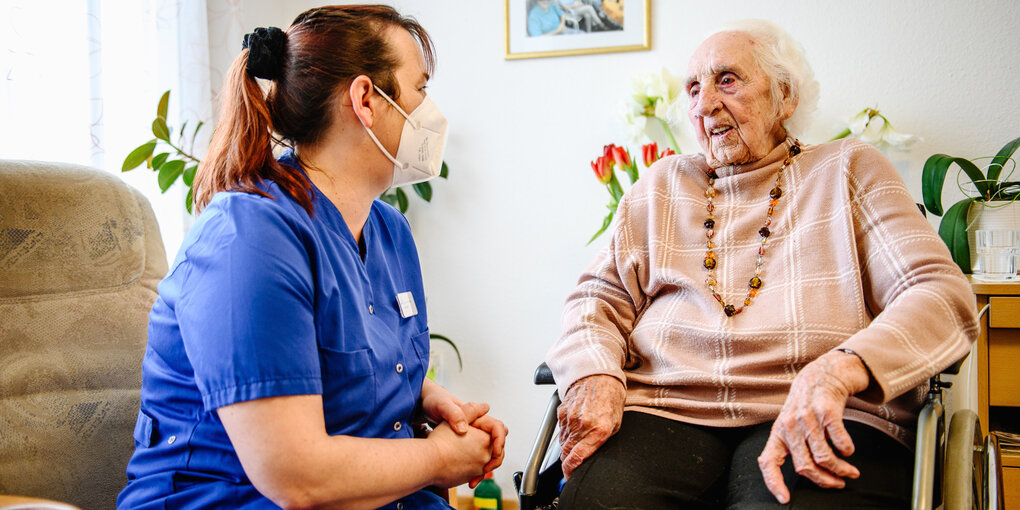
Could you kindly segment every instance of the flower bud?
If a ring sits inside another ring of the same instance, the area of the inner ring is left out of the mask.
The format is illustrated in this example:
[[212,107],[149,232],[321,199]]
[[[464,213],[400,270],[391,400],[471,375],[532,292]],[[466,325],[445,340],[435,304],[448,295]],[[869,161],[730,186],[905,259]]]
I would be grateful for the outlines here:
[[599,181],[603,184],[609,184],[612,178],[612,160],[605,157],[604,155],[591,162],[592,169]]
[[651,143],[642,146],[642,154],[644,163],[646,167],[650,167],[653,163],[659,159],[659,155],[656,141]]

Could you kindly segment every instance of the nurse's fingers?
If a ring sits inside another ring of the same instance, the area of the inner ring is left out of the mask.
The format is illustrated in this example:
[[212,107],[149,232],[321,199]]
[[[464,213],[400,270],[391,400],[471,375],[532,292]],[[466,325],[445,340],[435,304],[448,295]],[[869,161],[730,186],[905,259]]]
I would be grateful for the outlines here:
[[488,404],[485,403],[469,402],[460,406],[466,423],[468,424],[487,414],[490,408]]

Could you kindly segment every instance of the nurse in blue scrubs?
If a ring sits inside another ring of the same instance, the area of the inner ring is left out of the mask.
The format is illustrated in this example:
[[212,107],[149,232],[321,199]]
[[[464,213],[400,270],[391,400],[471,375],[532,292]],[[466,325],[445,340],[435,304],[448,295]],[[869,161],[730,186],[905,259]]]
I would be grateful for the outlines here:
[[[421,25],[386,6],[328,6],[301,13],[287,31],[263,27],[248,35],[226,81],[220,122],[195,182],[197,208],[202,211],[161,285],[151,315],[133,457],[127,467],[128,483],[118,499],[118,508],[451,508],[428,488],[476,482],[502,462],[506,428],[483,404],[464,403],[424,376],[429,356],[429,335],[419,262],[408,224],[399,212],[375,198],[391,186],[420,182],[439,174],[447,122],[424,91],[433,66],[433,45]],[[272,154],[274,138],[290,148],[277,159]],[[435,427],[424,437],[416,432],[423,423]]]

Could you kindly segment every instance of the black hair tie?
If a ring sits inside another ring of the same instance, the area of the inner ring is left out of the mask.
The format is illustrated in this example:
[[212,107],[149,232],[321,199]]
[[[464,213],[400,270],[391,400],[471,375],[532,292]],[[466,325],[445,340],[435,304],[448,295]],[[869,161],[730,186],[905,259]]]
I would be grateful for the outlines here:
[[247,65],[247,72],[254,77],[272,80],[282,77],[283,61],[286,51],[287,36],[285,32],[275,27],[259,28],[244,36],[242,47],[249,50]]

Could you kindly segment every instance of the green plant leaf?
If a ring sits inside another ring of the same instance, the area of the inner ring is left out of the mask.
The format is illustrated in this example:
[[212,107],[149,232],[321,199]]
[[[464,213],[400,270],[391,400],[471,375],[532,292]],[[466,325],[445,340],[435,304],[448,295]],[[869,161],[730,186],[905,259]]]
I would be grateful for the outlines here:
[[971,273],[971,265],[969,245],[966,230],[968,213],[975,200],[970,198],[966,198],[954,204],[946,213],[939,226],[939,235],[948,247],[954,261],[966,275]]
[[193,143],[200,129],[203,127],[204,123],[203,121],[199,121],[199,122],[195,128],[194,133],[193,133],[191,138]]
[[125,172],[134,169],[150,158],[156,145],[155,139],[143,144],[131,151],[122,164],[122,172]]
[[1009,160],[1020,145],[1020,136],[1005,145],[1000,150],[989,165],[988,170],[988,178],[990,181],[997,182],[1005,163]]
[[433,333],[430,333],[430,339],[440,340],[449,344],[454,350],[458,360],[459,368],[462,372],[463,366],[462,358],[458,348],[452,340],[445,336]]
[[197,170],[197,163],[188,167],[183,171],[182,178],[184,183],[189,189],[192,188],[195,174]]
[[170,90],[167,90],[161,97],[158,104],[157,109],[157,119],[162,119],[166,124],[167,117],[168,105]]
[[432,197],[432,188],[429,182],[422,182],[413,184],[413,188],[417,195],[427,202],[430,202]]
[[386,203],[394,207],[397,207],[397,198],[395,192],[384,192],[379,198]]
[[193,204],[193,188],[189,188],[188,192],[185,199],[185,203],[186,209],[189,214],[192,214]]
[[448,177],[449,170],[447,165],[445,161],[442,162],[442,163],[440,175],[441,178],[447,179]]
[[151,160],[150,167],[157,170],[164,164],[170,154],[165,152],[153,156]]
[[405,192],[400,188],[396,188],[395,192],[397,199],[397,207],[399,211],[403,214],[408,210],[408,198]]
[[922,174],[922,196],[924,204],[928,211],[938,216],[942,216],[944,212],[941,201],[941,197],[946,173],[948,169],[949,163],[942,164],[949,156],[942,154],[934,154],[927,159],[923,167]]
[[187,124],[187,120],[185,120],[182,124],[178,134],[178,139],[183,139],[185,129],[186,129]]
[[179,160],[172,160],[165,163],[160,167],[158,177],[158,182],[161,192],[165,193],[182,173],[186,162]]
[[944,183],[949,167],[955,162],[967,175],[974,185],[982,198],[987,198],[992,184],[985,177],[981,170],[971,161],[964,158],[950,156],[943,154],[935,154],[926,160],[922,173],[922,195],[926,208],[934,214],[941,216],[943,212],[941,200],[941,196]]
[[164,118],[158,117],[152,122],[152,131],[155,137],[158,139],[169,142],[169,129]]
[[603,223],[601,227],[589,240],[586,244],[586,246],[589,245],[605,231],[609,227],[612,222],[615,212],[611,211],[604,219]]

